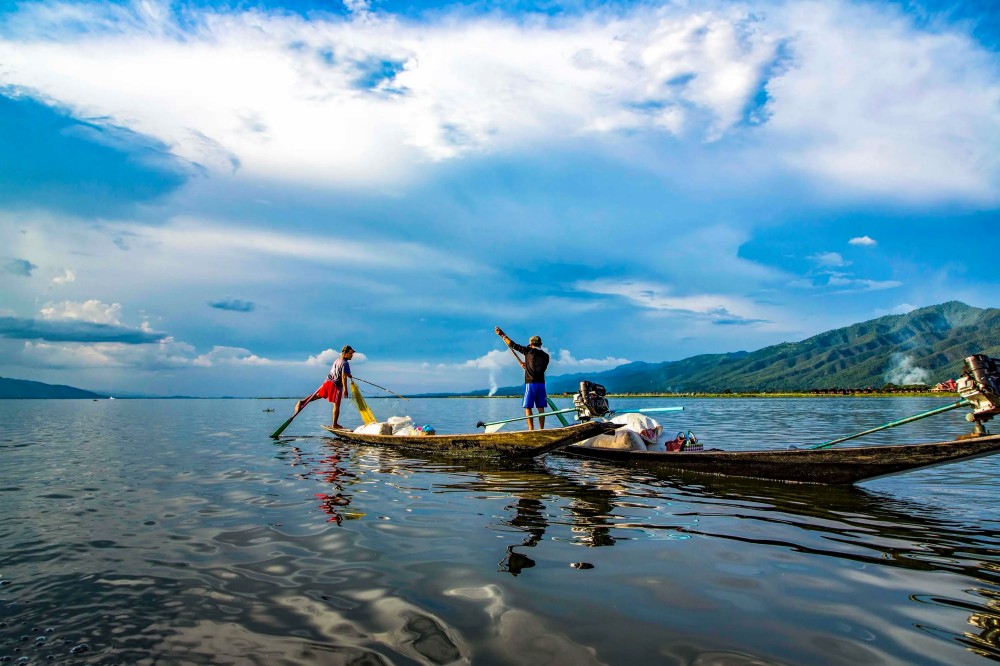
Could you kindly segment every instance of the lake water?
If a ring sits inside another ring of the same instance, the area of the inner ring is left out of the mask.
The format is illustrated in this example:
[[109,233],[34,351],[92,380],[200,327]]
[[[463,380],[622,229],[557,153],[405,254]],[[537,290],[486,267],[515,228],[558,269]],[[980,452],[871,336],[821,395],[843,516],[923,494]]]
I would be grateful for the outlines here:
[[[0,660],[11,663],[126,664],[674,664],[733,666],[739,664],[979,664],[1000,661],[1000,509],[996,500],[1000,455],[838,489],[644,473],[556,455],[520,465],[446,464],[378,448],[347,445],[322,435],[331,415],[325,402],[311,404],[277,442],[268,436],[292,410],[292,400],[215,400],[0,401]],[[612,400],[613,408],[684,405],[685,411],[660,418],[667,430],[694,430],[708,446],[736,449],[814,444],[947,404],[937,399],[809,398]],[[379,418],[405,413],[444,432],[472,431],[476,421],[518,416],[520,404],[512,399],[369,400]],[[958,410],[861,439],[860,444],[942,440],[969,430]],[[345,426],[359,423],[355,410],[345,405]]]

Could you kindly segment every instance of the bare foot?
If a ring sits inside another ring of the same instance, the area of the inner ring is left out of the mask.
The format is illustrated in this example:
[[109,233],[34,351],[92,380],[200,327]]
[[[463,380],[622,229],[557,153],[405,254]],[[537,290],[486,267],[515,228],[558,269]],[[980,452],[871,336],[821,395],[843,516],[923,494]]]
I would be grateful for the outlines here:
[[337,429],[342,429],[346,430],[347,429],[343,426],[339,424],[334,423],[332,426],[332,428]]
[[301,410],[303,405],[301,400],[297,402],[295,407],[294,414],[296,414]]

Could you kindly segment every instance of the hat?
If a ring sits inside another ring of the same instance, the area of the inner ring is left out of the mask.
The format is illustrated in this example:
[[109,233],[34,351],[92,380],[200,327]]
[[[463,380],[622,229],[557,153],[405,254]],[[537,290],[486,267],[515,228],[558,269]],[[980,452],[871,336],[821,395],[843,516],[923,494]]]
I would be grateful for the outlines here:
[[541,346],[542,342],[541,338],[540,337],[536,335],[537,336],[532,336],[529,341],[529,346],[534,345]]
[[345,345],[342,349],[342,353],[352,352],[356,351],[349,345]]

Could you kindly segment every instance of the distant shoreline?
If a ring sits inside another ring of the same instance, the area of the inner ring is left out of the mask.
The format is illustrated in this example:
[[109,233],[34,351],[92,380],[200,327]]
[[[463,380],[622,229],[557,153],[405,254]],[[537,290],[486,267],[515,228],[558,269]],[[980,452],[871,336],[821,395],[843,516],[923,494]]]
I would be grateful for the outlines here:
[[[665,398],[669,399],[698,398],[718,398],[735,399],[758,398],[834,398],[857,397],[895,398],[904,397],[934,397],[951,400],[959,400],[959,394],[927,391],[919,392],[859,392],[841,393],[781,392],[713,393],[688,392],[684,393],[608,393],[606,397],[616,399],[639,398]],[[408,397],[418,399],[523,399],[521,395],[490,396],[457,394],[451,395],[413,395]],[[548,396],[555,399],[568,399],[573,397],[573,393],[553,393]],[[377,400],[381,399],[398,400],[396,396],[365,396],[365,400]],[[271,397],[267,398],[255,398],[262,400],[285,400],[298,399],[293,397]]]
[[[616,399],[652,398],[661,399],[708,398],[731,399],[790,398],[892,398],[908,397],[925,398],[931,397],[952,400],[959,400],[958,394],[926,391],[927,392],[878,392],[820,393],[798,392],[710,393],[609,393],[606,397]],[[127,401],[132,400],[296,400],[301,399],[293,396],[242,397],[232,396],[199,397],[193,396],[142,396],[126,397],[116,398],[75,398],[53,397],[0,397],[0,400],[66,400],[105,401],[110,399]],[[456,395],[413,395],[408,398],[419,399],[522,399],[521,395],[488,396],[455,394]],[[365,400],[400,400],[395,396],[365,396]],[[568,393],[556,393],[548,396],[555,399],[571,399],[574,394]]]

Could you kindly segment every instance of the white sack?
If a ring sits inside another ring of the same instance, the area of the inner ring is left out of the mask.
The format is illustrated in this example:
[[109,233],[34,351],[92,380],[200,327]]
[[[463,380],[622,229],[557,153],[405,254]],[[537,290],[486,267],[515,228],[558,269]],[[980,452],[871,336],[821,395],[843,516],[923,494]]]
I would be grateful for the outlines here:
[[586,440],[579,445],[591,448],[646,451],[647,447],[645,443],[638,433],[627,428],[619,428],[612,434],[599,435]]
[[[413,423],[412,422],[412,418],[408,416],[392,416],[386,422],[391,425],[392,431],[388,434],[403,434],[399,431],[406,429],[412,430]],[[413,434],[410,431],[404,434]]]
[[641,413],[625,413],[616,416],[610,420],[612,423],[621,424],[626,428],[639,434],[645,441],[647,445],[652,444],[655,446],[661,436],[663,431],[662,426],[654,419]]
[[392,425],[387,422],[376,422],[378,423],[366,424],[358,427],[352,432],[364,434],[389,435],[393,435],[393,430]]

